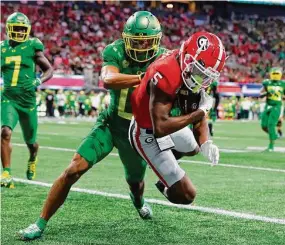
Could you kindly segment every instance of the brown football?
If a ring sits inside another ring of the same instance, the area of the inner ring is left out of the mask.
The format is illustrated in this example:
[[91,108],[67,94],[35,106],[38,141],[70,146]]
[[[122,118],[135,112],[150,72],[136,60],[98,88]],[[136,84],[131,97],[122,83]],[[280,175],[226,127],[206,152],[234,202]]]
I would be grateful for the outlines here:
[[193,112],[197,110],[198,108],[201,97],[200,93],[194,93],[190,90],[184,85],[183,85],[179,91],[177,95],[177,103],[181,110],[182,114],[188,114]]

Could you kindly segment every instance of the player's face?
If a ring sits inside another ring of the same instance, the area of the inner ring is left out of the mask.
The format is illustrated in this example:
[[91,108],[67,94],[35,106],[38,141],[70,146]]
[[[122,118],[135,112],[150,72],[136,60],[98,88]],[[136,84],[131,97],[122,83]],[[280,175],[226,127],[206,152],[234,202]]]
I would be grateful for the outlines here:
[[21,26],[13,26],[13,34],[12,32],[13,37],[17,39],[17,38],[22,39],[24,38],[27,32],[27,27]]
[[190,71],[184,71],[183,74],[186,82],[188,86],[192,91],[192,92],[197,93],[202,89],[200,88],[205,88],[209,86],[213,80],[204,73],[199,68],[194,65],[193,65]]
[[183,71],[182,72],[182,77],[187,87],[195,93],[198,93],[201,89],[202,88],[207,88],[213,81],[219,77],[219,73],[218,72],[213,70],[211,67],[205,68],[205,65],[203,61],[198,61],[194,59],[191,55],[186,55],[184,61],[185,67]]
[[142,50],[147,50],[152,48],[154,44],[154,39],[131,39],[131,46],[133,49]]

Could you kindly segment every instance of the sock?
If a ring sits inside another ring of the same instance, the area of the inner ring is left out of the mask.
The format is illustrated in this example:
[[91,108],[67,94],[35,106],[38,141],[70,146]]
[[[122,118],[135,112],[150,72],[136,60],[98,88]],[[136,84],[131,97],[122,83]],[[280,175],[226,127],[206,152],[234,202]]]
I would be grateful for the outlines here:
[[34,162],[36,160],[37,156],[30,156],[29,161],[30,162]]
[[3,171],[8,171],[11,176],[11,168],[3,168]]
[[44,230],[47,224],[47,221],[41,217],[40,216],[36,222],[37,226],[42,230]]
[[138,208],[142,208],[142,207],[144,204],[144,198],[142,198],[138,201],[131,192],[130,195],[130,196],[132,200],[135,207]]
[[270,141],[269,148],[269,149],[273,149],[274,147],[274,141]]

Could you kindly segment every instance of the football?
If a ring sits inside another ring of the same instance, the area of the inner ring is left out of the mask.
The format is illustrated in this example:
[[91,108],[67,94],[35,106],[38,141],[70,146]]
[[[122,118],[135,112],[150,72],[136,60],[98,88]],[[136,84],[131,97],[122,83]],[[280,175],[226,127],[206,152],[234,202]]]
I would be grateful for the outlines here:
[[193,112],[197,110],[198,108],[201,97],[200,93],[194,93],[190,90],[189,90],[184,84],[178,92],[177,97],[177,103],[180,109],[182,114],[188,114]]

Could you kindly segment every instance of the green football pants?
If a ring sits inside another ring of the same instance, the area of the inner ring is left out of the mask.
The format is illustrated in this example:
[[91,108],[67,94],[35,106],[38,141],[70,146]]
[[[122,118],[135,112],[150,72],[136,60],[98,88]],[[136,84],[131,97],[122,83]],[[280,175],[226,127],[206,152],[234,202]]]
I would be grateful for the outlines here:
[[36,105],[32,108],[26,108],[22,107],[11,101],[2,97],[1,104],[1,125],[2,127],[7,126],[13,131],[19,121],[23,133],[24,139],[27,144],[32,144],[36,142],[37,131],[38,123],[37,114],[37,110]]
[[[114,146],[118,149],[119,156],[123,164],[125,173],[125,177],[128,182],[141,182],[144,178],[145,172],[147,164],[135,151],[131,146],[128,140],[128,129],[124,129],[117,133],[108,127],[108,119],[107,112],[103,111],[99,116],[97,121],[92,129],[85,139],[84,138],[77,150],[77,153],[81,155],[89,164],[91,166],[99,162],[107,156],[112,150]],[[125,131],[125,134],[121,133]]]
[[276,140],[278,137],[276,130],[276,127],[280,116],[281,110],[281,106],[274,106],[266,105],[265,109],[262,115],[261,122],[261,124],[262,128],[266,128],[268,129],[269,139],[272,140]]

